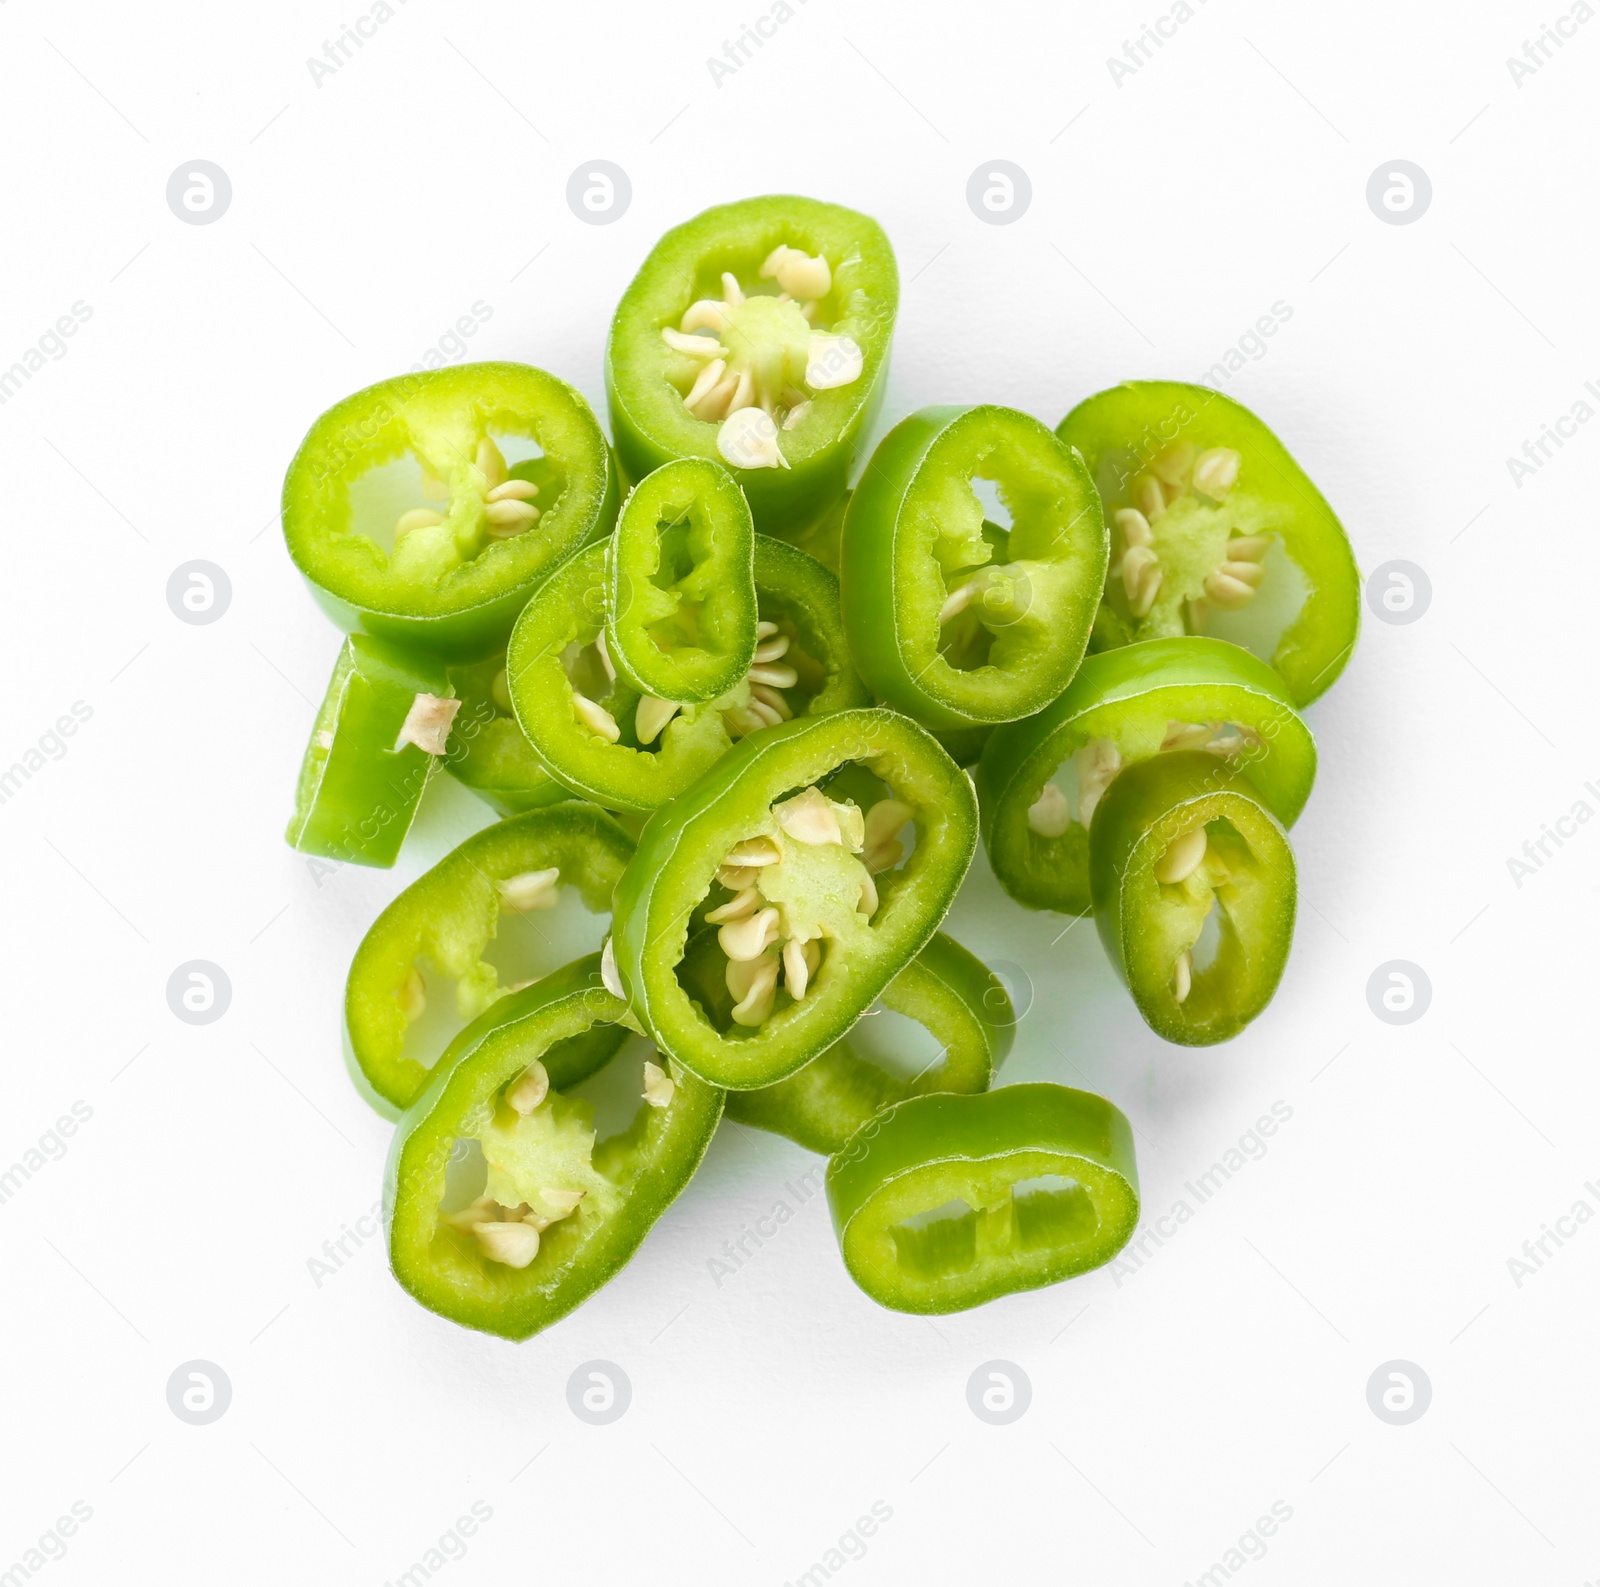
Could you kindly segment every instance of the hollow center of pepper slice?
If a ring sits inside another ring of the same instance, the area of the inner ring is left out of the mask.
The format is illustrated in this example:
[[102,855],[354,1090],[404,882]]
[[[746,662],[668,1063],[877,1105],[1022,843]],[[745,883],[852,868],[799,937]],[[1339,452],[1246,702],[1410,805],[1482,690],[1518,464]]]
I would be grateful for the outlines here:
[[774,284],[776,292],[753,285],[748,292],[732,271],[721,274],[722,297],[696,300],[684,313],[677,328],[663,327],[662,338],[677,356],[668,374],[692,415],[719,425],[717,442],[720,455],[734,468],[788,468],[778,433],[804,424],[815,392],[853,384],[862,375],[863,353],[850,336],[817,327],[833,278],[827,259],[781,244],[762,262],[758,282]]
[[999,1199],[975,1207],[960,1197],[889,1226],[898,1266],[910,1276],[925,1281],[969,1271],[983,1259],[998,1260],[1008,1253],[1032,1253],[1082,1245],[1097,1234],[1099,1221],[1093,1197],[1075,1178],[1049,1173],[1013,1182]]

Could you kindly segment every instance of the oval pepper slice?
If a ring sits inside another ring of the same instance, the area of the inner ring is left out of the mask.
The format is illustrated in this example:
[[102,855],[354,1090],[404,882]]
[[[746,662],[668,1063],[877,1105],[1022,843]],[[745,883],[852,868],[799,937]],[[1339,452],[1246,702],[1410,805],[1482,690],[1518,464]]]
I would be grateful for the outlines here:
[[369,866],[390,867],[396,860],[436,761],[443,756],[458,704],[443,666],[433,658],[363,635],[349,635],[341,648],[311,734],[298,779],[295,809],[286,832],[287,842],[301,852]]
[[754,529],[746,498],[725,469],[707,459],[691,458],[665,464],[634,487],[624,503],[610,550],[606,636],[610,658],[620,675],[641,695],[665,702],[700,703],[729,692],[744,678],[756,657],[758,616],[754,572]]
[[[858,709],[781,724],[746,739],[648,822],[616,894],[612,951],[631,1008],[659,1047],[715,1085],[744,1089],[771,1084],[797,1071],[841,1037],[935,933],[970,863],[976,836],[976,804],[969,781],[925,730],[887,710]],[[695,914],[708,905],[732,1005],[725,1021],[692,994],[679,975]],[[818,786],[852,764],[863,765],[889,792],[869,808],[831,798]]]
[[[841,581],[844,621],[857,669],[878,698],[936,730],[1013,720],[1041,709],[1066,686],[1083,656],[1105,580],[1109,542],[1098,497],[1082,460],[1038,421],[1014,410],[992,406],[926,408],[902,421],[881,442],[850,500],[842,530]],[[1009,529],[987,522],[972,481],[993,480],[1012,519]]]
[[1220,392],[1189,383],[1128,382],[1088,398],[1064,417],[1056,432],[1086,459],[1114,528],[1111,570],[1094,636],[1097,650],[1144,639],[1202,633],[1243,645],[1283,675],[1295,704],[1305,706],[1335,682],[1355,646],[1360,618],[1360,580],[1351,545],[1336,514],[1271,430],[1244,406]]
[[[632,841],[612,819],[590,805],[569,804],[516,816],[473,835],[403,891],[379,915],[357,949],[347,979],[344,1006],[346,1041],[358,1089],[387,1117],[408,1106],[429,1078],[435,1058],[451,1035],[507,994],[496,966],[485,957],[507,919],[556,907],[563,886],[573,886],[589,911],[609,914],[613,891],[635,849]],[[437,1044],[425,1059],[407,1052],[407,1030],[440,1003],[446,983],[453,983],[454,1023],[442,1029],[436,1020]],[[530,975],[540,966],[540,945],[522,939],[501,954],[522,960],[517,969]]]
[[[644,1101],[625,1132],[599,1140],[589,1103],[564,1093],[604,1062],[632,1063],[626,1049],[613,1059],[594,1044],[595,1033],[627,1036],[625,1007],[600,985],[598,956],[591,956],[501,1002],[461,1033],[396,1129],[386,1173],[385,1208],[391,1265],[398,1282],[423,1306],[460,1324],[513,1340],[525,1339],[563,1317],[619,1271],[688,1181],[706,1150],[721,1113],[721,1094],[665,1059],[644,1061],[639,1078]],[[481,1163],[482,1179],[463,1185],[451,1161]]]
[[481,661],[449,667],[449,679],[461,703],[444,761],[444,769],[503,817],[571,800],[571,790],[555,779],[538,759],[511,710],[503,653]]
[[592,411],[577,390],[542,370],[514,363],[479,363],[403,375],[367,388],[338,403],[315,422],[289,466],[283,490],[282,522],[290,554],[333,622],[466,661],[501,647],[532,588],[579,547],[611,532],[619,501],[619,486],[609,449]]
[[1291,944],[1296,910],[1296,867],[1284,829],[1248,779],[1203,752],[1174,752],[1137,763],[1115,779],[1094,813],[1089,840],[1090,883],[1097,928],[1108,954],[1148,1026],[1167,1041],[1206,1046],[1234,1037],[1267,1006],[1283,973]]
[[682,706],[642,696],[616,673],[603,638],[607,603],[606,547],[591,547],[556,572],[531,601],[517,624],[508,654],[509,691],[521,728],[546,767],[575,793],[615,810],[651,811],[687,788],[741,737],[789,717],[814,717],[866,702],[867,695],[849,663],[838,611],[837,581],[822,566],[790,545],[757,535],[754,565],[763,659],[729,692],[705,704]]
[[938,1062],[906,1078],[859,1054],[847,1037],[790,1077],[771,1086],[727,1093],[726,1113],[735,1120],[783,1135],[812,1150],[830,1156],[870,1119],[907,1097],[934,1092],[972,1093],[988,1090],[994,1072],[1011,1049],[1016,1016],[1003,983],[975,956],[944,933],[936,933],[918,955],[889,983],[880,1000],[883,1008],[919,1022],[942,1048]]
[[1105,1264],[1128,1242],[1138,1221],[1139,1193],[1132,1131],[1125,1116],[1104,1098],[1054,1084],[1033,1082],[975,1095],[929,1094],[900,1103],[865,1125],[829,1163],[825,1188],[846,1269],[859,1287],[882,1306],[904,1312],[935,1314],[964,1310],[1010,1293],[1052,1284]]
[[846,487],[849,471],[881,403],[898,297],[898,273],[889,241],[875,220],[848,209],[799,196],[770,196],[714,207],[663,235],[617,305],[608,340],[604,372],[615,444],[626,475],[637,480],[676,457],[705,457],[726,463],[747,496],[759,531],[795,532],[822,515]]
[[1056,701],[1031,718],[995,729],[976,771],[982,831],[991,867],[1008,894],[1024,906],[1081,915],[1090,913],[1089,822],[1108,785],[1126,764],[1160,753],[1197,748],[1248,774],[1258,793],[1285,827],[1293,824],[1308,798],[1316,770],[1316,748],[1281,676],[1241,647],[1208,638],[1174,638],[1141,642],[1086,658],[1072,683]]

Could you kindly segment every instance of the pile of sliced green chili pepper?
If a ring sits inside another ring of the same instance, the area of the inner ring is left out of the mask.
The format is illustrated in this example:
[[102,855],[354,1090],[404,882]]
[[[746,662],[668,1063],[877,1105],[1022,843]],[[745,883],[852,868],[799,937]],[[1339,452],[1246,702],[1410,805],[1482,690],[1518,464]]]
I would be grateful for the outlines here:
[[[1300,710],[1334,682],[1356,642],[1359,584],[1352,548],[1332,510],[1270,429],[1229,396],[1180,382],[1132,382],[1081,400],[1056,428],[996,404],[929,406],[900,419],[865,457],[885,385],[899,291],[894,252],[875,220],[810,198],[764,197],[712,208],[662,237],[617,306],[603,367],[613,441],[572,385],[521,363],[472,364],[384,380],[318,418],[288,469],[282,508],[288,552],[345,636],[304,755],[287,839],[308,856],[392,867],[439,764],[498,816],[397,894],[356,947],[344,999],[346,1061],[361,1094],[396,1125],[384,1197],[393,1274],[422,1305],[463,1325],[522,1340],[565,1315],[625,1265],[694,1174],[724,1114],[828,1156],[827,1193],[846,1273],[885,1308],[939,1314],[1066,1279],[1111,1261],[1140,1217],[1132,1126],[1109,1100],[1050,1082],[993,1087],[1019,1019],[1001,977],[940,930],[981,839],[1000,886],[1022,907],[1093,917],[1112,968],[1155,1035],[1187,1047],[1230,1040],[1269,1004],[1289,957],[1298,885],[1287,833],[1311,795],[1317,752]],[[887,1051],[876,1033],[914,1027],[936,1052]]]

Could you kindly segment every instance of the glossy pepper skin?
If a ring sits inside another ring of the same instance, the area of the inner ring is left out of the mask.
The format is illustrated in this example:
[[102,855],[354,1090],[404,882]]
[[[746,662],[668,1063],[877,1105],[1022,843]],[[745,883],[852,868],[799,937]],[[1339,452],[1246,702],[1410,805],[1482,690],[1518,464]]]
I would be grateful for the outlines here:
[[[841,585],[845,626],[858,670],[877,698],[937,731],[1020,719],[1042,708],[1068,684],[1084,653],[1105,580],[1109,543],[1098,497],[1081,459],[1038,421],[1014,410],[987,405],[925,408],[902,421],[883,439],[851,497],[841,533]],[[1008,531],[986,522],[972,480],[993,478],[1013,521]]]
[[[1211,1045],[1234,1037],[1267,1006],[1283,973],[1291,946],[1296,908],[1296,868],[1284,829],[1247,778],[1202,752],[1173,752],[1140,762],[1118,776],[1094,812],[1089,845],[1090,883],[1097,929],[1107,952],[1148,1026],[1167,1041],[1187,1045]],[[1204,857],[1176,884],[1162,879],[1161,868],[1176,842],[1204,827]],[[1215,955],[1204,967],[1190,966],[1188,994],[1179,999],[1178,959],[1192,953],[1213,910],[1218,931]]]
[[[640,745],[637,721],[640,696],[621,676],[607,677],[606,658],[593,643],[603,630],[608,602],[606,547],[596,545],[571,560],[543,586],[519,619],[507,657],[509,694],[522,729],[542,763],[571,791],[613,810],[650,811],[680,794],[734,745],[734,726],[749,699],[751,686],[743,681],[717,700],[680,709],[648,745]],[[758,618],[776,623],[792,643],[782,662],[797,672],[796,684],[782,691],[794,716],[808,718],[866,703],[866,692],[851,667],[839,617],[837,580],[812,558],[785,543],[757,535],[754,564]],[[610,742],[580,717],[576,697],[581,693],[605,710],[617,727],[618,739]],[[565,658],[573,644],[581,648],[570,674]]]
[[[657,1045],[712,1084],[739,1090],[769,1085],[790,1076],[841,1038],[934,934],[966,873],[976,841],[976,803],[967,778],[928,734],[904,717],[882,709],[857,709],[784,723],[744,740],[646,824],[636,853],[617,888],[612,941],[616,965],[632,1011]],[[718,870],[733,847],[770,825],[773,803],[828,779],[850,763],[860,763],[910,809],[917,837],[910,858],[875,877],[877,903],[848,946],[825,942],[822,961],[802,999],[780,994],[774,1011],[757,1028],[721,1027],[679,981],[678,966],[685,959],[693,919],[714,892]]]
[[754,572],[755,531],[746,498],[725,468],[707,459],[690,458],[667,463],[638,483],[626,498],[609,551],[606,635],[610,658],[620,676],[640,694],[683,703],[702,703],[728,692],[744,678],[756,650],[757,600]]
[[[828,510],[846,488],[851,463],[860,452],[882,399],[899,291],[896,263],[888,239],[875,221],[855,211],[803,197],[781,195],[753,198],[712,208],[667,232],[649,254],[618,305],[609,333],[604,372],[614,440],[625,475],[637,480],[674,458],[703,457],[730,464],[750,503],[757,529],[766,534],[797,534]],[[764,321],[726,331],[727,362],[770,366],[783,348],[792,367],[783,383],[796,383],[810,405],[791,427],[778,429],[779,467],[737,467],[719,449],[720,421],[697,417],[683,401],[700,365],[667,346],[661,330],[677,330],[691,304],[724,296],[723,275],[731,274],[745,298],[767,298]],[[792,303],[790,316],[778,317],[778,282],[759,273],[775,249],[786,246],[829,261],[831,283],[808,324]],[[813,330],[851,339],[862,352],[861,373],[850,383],[814,390],[804,385],[805,340]]]
[[[1096,757],[1115,751],[1117,762],[1102,761],[1104,776],[1115,775],[1114,767],[1160,754],[1167,742],[1190,747],[1193,737],[1217,745],[1218,762],[1245,771],[1262,799],[1285,826],[1293,825],[1309,796],[1316,770],[1316,747],[1281,676],[1247,651],[1217,639],[1191,637],[1143,641],[1086,658],[1067,690],[1037,715],[993,730],[976,771],[982,832],[991,867],[1008,894],[1026,907],[1082,915],[1090,913],[1089,834],[1082,803]],[[1030,824],[1030,813],[1047,785],[1071,762],[1077,797],[1064,799],[1057,813],[1072,816],[1065,829],[1053,835]]]
[[[553,569],[582,546],[611,532],[621,496],[615,467],[596,418],[578,391],[548,373],[515,363],[480,363],[400,375],[345,398],[315,421],[289,466],[283,490],[282,518],[289,552],[324,610],[342,628],[367,632],[454,660],[475,660],[502,646],[529,594]],[[513,452],[537,447],[544,455],[510,463],[510,479],[536,488],[537,520],[522,532],[500,537],[492,518],[495,462],[485,472],[484,440],[495,439]],[[444,520],[395,534],[401,515],[431,511]],[[444,496],[425,495],[423,471],[438,481]]]
[[[1015,1292],[1055,1283],[1107,1263],[1127,1243],[1138,1221],[1139,1195],[1132,1131],[1125,1116],[1104,1098],[1051,1083],[1014,1085],[978,1095],[929,1094],[901,1102],[865,1125],[830,1162],[825,1186],[845,1266],[858,1286],[883,1307],[904,1312],[937,1314],[963,1310]],[[965,1202],[968,1211],[950,1215],[951,1202]]]
[[[722,1095],[662,1058],[674,1089],[666,1107],[642,1104],[628,1130],[595,1143],[592,1113],[585,1102],[562,1094],[611,1057],[590,1039],[596,1031],[625,1032],[626,1009],[601,986],[598,957],[592,955],[495,1005],[458,1036],[396,1128],[386,1174],[385,1210],[391,1266],[398,1281],[423,1306],[457,1323],[508,1339],[524,1340],[563,1317],[619,1271],[689,1180],[708,1146],[721,1112]],[[452,1157],[466,1138],[479,1141],[488,1168],[487,1193],[536,1207],[544,1187],[585,1192],[573,1211],[542,1228],[536,1257],[521,1269],[487,1259],[470,1230],[459,1229],[441,1217]],[[508,1105],[505,1092],[537,1059],[548,1072],[550,1094],[528,1118]],[[626,1049],[612,1063],[633,1063]]]
[[[572,803],[515,816],[474,834],[392,900],[368,930],[356,952],[347,979],[344,1008],[347,1051],[359,1090],[379,1111],[392,1118],[412,1101],[430,1078],[432,1061],[449,1035],[506,997],[497,969],[484,956],[511,914],[554,906],[558,888],[572,885],[592,913],[609,914],[613,891],[635,849],[632,841],[610,817],[592,806]],[[406,1051],[408,1027],[427,1009],[415,1007],[419,996],[436,1005],[449,1000],[457,1019],[444,1029],[430,1016],[439,1044],[422,1060]],[[543,889],[525,879],[555,869],[560,876]],[[530,975],[544,966],[531,962],[518,968]],[[524,878],[519,897],[515,878]]]
[[495,654],[481,661],[449,667],[449,680],[462,704],[453,726],[443,768],[504,818],[572,799],[572,791],[553,777],[538,758],[515,720],[506,683],[504,654]]
[[[1283,675],[1295,704],[1303,707],[1333,685],[1354,648],[1360,619],[1360,577],[1349,540],[1331,507],[1271,430],[1246,407],[1220,392],[1189,383],[1127,382],[1084,400],[1063,419],[1056,434],[1083,454],[1112,521],[1153,490],[1148,506],[1167,498],[1147,524],[1161,583],[1147,612],[1135,616],[1122,570],[1129,543],[1124,532],[1114,535],[1112,572],[1093,641],[1098,650],[1133,641],[1201,632],[1245,646]],[[1233,568],[1258,589],[1238,588],[1219,605],[1206,583],[1227,556],[1229,545],[1246,545],[1255,570]],[[1206,490],[1184,468],[1185,456],[1237,453],[1237,479]],[[1264,536],[1264,555],[1252,542]]]
[[400,743],[401,732],[419,694],[444,700],[454,693],[443,666],[431,657],[363,635],[351,635],[342,646],[313,727],[299,775],[294,812],[286,832],[287,842],[301,852],[368,866],[389,867],[395,862],[437,758],[411,742]]
[[1004,984],[975,956],[941,931],[891,982],[879,999],[884,1009],[919,1022],[942,1047],[941,1061],[912,1076],[902,1076],[859,1054],[846,1037],[787,1079],[765,1088],[727,1092],[728,1117],[782,1135],[826,1156],[839,1151],[858,1129],[897,1102],[929,1092],[980,1092],[988,1089],[996,1069],[1011,1049],[1016,1017]]

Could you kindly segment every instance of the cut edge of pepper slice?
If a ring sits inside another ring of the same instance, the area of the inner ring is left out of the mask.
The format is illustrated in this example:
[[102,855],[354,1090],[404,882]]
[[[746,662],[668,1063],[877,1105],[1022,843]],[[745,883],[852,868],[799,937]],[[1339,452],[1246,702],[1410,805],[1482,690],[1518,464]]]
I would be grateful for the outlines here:
[[905,1100],[867,1123],[829,1162],[826,1183],[828,1201],[846,1270],[866,1295],[887,1308],[919,1315],[968,1309],[1009,1294],[1062,1281],[1110,1262],[1132,1236],[1139,1216],[1138,1179],[1131,1125],[1107,1099],[1051,1083],[1027,1083],[969,1095],[933,1093]]
[[651,1229],[692,1177],[714,1133],[722,1108],[721,1094],[667,1059],[660,1067],[672,1090],[664,1104],[647,1100],[624,1134],[594,1141],[589,1152],[593,1175],[611,1182],[606,1166],[625,1171],[613,1209],[586,1211],[583,1204],[544,1223],[532,1261],[519,1267],[487,1259],[471,1247],[468,1234],[446,1226],[440,1208],[446,1192],[446,1168],[460,1138],[480,1132],[510,1112],[502,1092],[533,1065],[565,1050],[578,1060],[568,1075],[553,1061],[548,1096],[597,1069],[595,1048],[581,1040],[598,1025],[631,1026],[625,1006],[603,988],[599,955],[591,955],[497,1005],[456,1038],[438,1072],[402,1117],[393,1139],[385,1176],[384,1212],[392,1269],[398,1282],[424,1307],[462,1325],[512,1340],[524,1340],[565,1316],[616,1274],[636,1253]]
[[[580,392],[554,375],[527,365],[500,361],[413,372],[376,383],[341,400],[316,419],[289,465],[283,488],[282,517],[287,550],[335,625],[423,648],[452,660],[474,659],[502,644],[531,590],[574,551],[610,533],[621,498],[616,466],[598,422]],[[494,440],[494,436],[530,442],[540,455],[508,465]],[[409,459],[422,464],[415,482],[384,483],[377,472]],[[392,532],[386,525],[375,539],[375,519],[395,511]]]
[[[1214,636],[1244,644],[1286,678],[1295,703],[1302,708],[1331,687],[1352,654],[1360,629],[1361,585],[1353,548],[1338,516],[1282,442],[1256,414],[1232,397],[1204,386],[1172,381],[1125,382],[1084,399],[1064,417],[1055,432],[1084,455],[1117,532],[1106,604],[1096,628],[1097,649],[1159,635],[1148,630],[1154,616],[1192,633],[1197,615]],[[1305,592],[1299,611],[1285,615],[1270,655],[1255,631],[1268,621],[1256,608],[1255,590],[1284,584],[1292,570]],[[1176,504],[1190,514],[1173,544],[1184,593],[1165,577],[1161,516]],[[1188,566],[1207,547],[1214,563]],[[1109,597],[1115,583],[1122,606],[1115,609]]]
[[633,487],[623,505],[609,550],[606,634],[611,662],[639,694],[682,704],[704,703],[733,689],[750,669],[757,649],[757,599],[754,574],[755,530],[745,495],[725,468],[705,458],[682,458],[663,465]]
[[[993,405],[927,407],[901,420],[879,445],[845,512],[840,551],[843,616],[858,670],[879,699],[936,730],[1012,721],[1041,709],[1066,687],[1085,652],[1105,582],[1109,542],[1098,495],[1082,458],[1039,421],[1019,410]],[[1014,520],[1008,529],[989,522],[971,482],[992,477]]]
[[[923,728],[890,710],[863,708],[781,724],[745,740],[645,825],[636,855],[618,887],[613,927],[614,960],[632,1008],[656,1044],[713,1084],[742,1090],[773,1083],[793,1073],[839,1039],[934,934],[965,874],[976,843],[976,800],[969,780]],[[707,901],[734,848],[771,821],[774,805],[800,790],[809,790],[852,761],[863,762],[907,808],[916,830],[915,848],[901,868],[883,870],[863,931],[871,933],[848,958],[829,949],[810,970],[814,980],[801,997],[776,1008],[747,1034],[720,1033],[678,979],[693,915]]]
[[[1282,676],[1243,647],[1202,635],[1142,641],[1086,657],[1073,681],[1057,700],[1032,717],[995,728],[975,771],[982,834],[992,870],[1008,895],[1025,907],[1081,915],[1092,913],[1088,871],[1088,822],[1084,820],[1122,767],[1151,753],[1164,753],[1176,726],[1200,727],[1213,734],[1205,746],[1222,764],[1247,771],[1255,789],[1286,827],[1294,824],[1309,797],[1318,763],[1315,743]],[[1075,767],[1079,794],[1075,805],[1061,797],[1035,818],[1035,809],[1073,752],[1089,762]],[[1135,716],[1137,733],[1094,732],[1098,717]],[[1110,748],[1090,753],[1103,739]]]
[[1156,1034],[1178,1045],[1213,1045],[1238,1035],[1271,1001],[1287,964],[1295,923],[1297,884],[1293,852],[1284,829],[1246,777],[1230,771],[1204,752],[1176,752],[1137,763],[1118,776],[1096,810],[1090,832],[1090,875],[1097,929],[1114,967],[1129,989],[1139,1013]]
[[458,1016],[469,1023],[514,993],[501,988],[497,971],[483,956],[505,914],[552,907],[562,886],[574,886],[591,912],[608,914],[613,891],[635,849],[632,840],[607,814],[589,805],[567,803],[513,817],[475,833],[397,895],[370,925],[353,957],[343,999],[346,1054],[362,1095],[389,1118],[411,1104],[436,1069],[403,1054],[407,1029],[422,1013],[428,998],[442,995],[423,975],[420,960],[451,985]]

